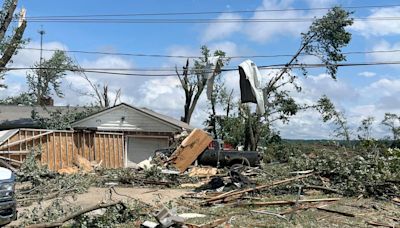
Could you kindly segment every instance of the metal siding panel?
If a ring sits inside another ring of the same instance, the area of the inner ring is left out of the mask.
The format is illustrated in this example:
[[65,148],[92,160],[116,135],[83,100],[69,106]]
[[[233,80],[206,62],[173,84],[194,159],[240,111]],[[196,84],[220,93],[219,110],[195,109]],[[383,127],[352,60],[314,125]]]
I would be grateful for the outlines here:
[[130,162],[138,163],[146,159],[147,159],[151,156],[153,156],[155,150],[157,149],[164,148],[168,147],[168,139],[166,138],[152,138],[148,137],[144,138],[138,137],[128,137],[128,150],[127,152],[128,166]]

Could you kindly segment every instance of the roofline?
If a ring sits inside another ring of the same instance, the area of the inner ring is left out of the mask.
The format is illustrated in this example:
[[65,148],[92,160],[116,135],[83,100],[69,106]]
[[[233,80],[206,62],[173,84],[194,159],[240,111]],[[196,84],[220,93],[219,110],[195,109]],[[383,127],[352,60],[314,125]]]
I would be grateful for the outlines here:
[[[146,112],[139,108],[133,106],[123,102],[119,104],[118,105],[101,110],[86,117],[82,119],[72,123],[71,125],[73,128],[75,124],[78,124],[101,113],[109,111],[112,109],[117,108],[124,105],[125,106],[126,106],[140,112],[141,113],[145,114],[145,115],[162,122],[179,129],[184,129],[180,126],[163,119],[151,114]],[[190,129],[185,129],[188,130],[192,130]]]

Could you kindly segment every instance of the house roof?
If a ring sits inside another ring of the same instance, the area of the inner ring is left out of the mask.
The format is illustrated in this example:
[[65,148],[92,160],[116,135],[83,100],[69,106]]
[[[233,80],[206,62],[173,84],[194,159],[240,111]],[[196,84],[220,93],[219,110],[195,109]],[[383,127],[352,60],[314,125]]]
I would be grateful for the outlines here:
[[93,116],[101,115],[102,113],[110,111],[119,107],[124,106],[133,109],[153,118],[157,119],[167,124],[172,125],[178,128],[182,129],[191,130],[195,128],[186,123],[175,119],[171,117],[158,113],[146,108],[139,108],[125,103],[121,103],[113,107],[108,108],[92,114],[85,118],[81,120],[75,122],[71,125],[75,125],[83,122],[91,118],[93,118]]
[[10,105],[0,105],[0,129],[2,130],[6,129],[21,128],[32,128],[39,127],[37,122],[32,119],[32,110],[42,117],[49,117],[49,112],[59,110],[62,112],[66,112],[69,110],[74,110],[76,109],[82,111],[86,108],[82,107],[58,106],[48,106],[44,107],[40,106],[32,106]]

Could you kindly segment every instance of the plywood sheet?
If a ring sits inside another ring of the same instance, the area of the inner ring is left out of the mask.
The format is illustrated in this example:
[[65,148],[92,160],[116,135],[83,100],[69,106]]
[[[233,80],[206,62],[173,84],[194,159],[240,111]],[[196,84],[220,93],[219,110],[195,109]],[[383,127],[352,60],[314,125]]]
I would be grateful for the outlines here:
[[212,137],[208,135],[208,133],[200,129],[194,129],[189,136],[185,138],[181,144],[175,151],[171,156],[171,159],[174,165],[181,173],[185,171],[197,158],[207,147],[212,141]]

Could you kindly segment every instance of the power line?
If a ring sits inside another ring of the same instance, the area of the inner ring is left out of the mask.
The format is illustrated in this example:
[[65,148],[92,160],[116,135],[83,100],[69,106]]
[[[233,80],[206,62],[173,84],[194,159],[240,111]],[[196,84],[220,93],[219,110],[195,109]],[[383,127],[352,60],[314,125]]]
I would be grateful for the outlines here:
[[[109,55],[122,56],[145,57],[170,58],[182,58],[186,59],[187,58],[192,59],[196,58],[200,58],[203,56],[180,55],[171,55],[155,54],[133,53],[109,52],[90,51],[78,50],[63,50],[64,52],[71,53],[91,54],[100,55]],[[252,58],[267,58],[288,57],[292,57],[294,54],[276,54],[272,55],[248,55],[226,56],[225,58],[237,59]],[[385,50],[363,51],[359,51],[343,52],[342,54],[348,55],[365,54],[388,53],[393,53],[400,52],[400,49],[396,49],[392,50]],[[20,50],[48,51],[49,52],[59,51],[59,49],[45,49],[35,48],[21,47]],[[301,56],[312,56],[314,55],[302,53]]]
[[[189,15],[206,15],[211,14],[234,13],[245,13],[268,12],[273,12],[296,11],[311,11],[328,10],[332,7],[317,7],[315,8],[296,8],[276,9],[254,10],[244,10],[222,11],[214,11],[192,12],[166,12],[144,13],[136,13],[114,14],[100,14],[86,15],[88,14],[80,15],[59,15],[37,16],[32,16],[26,18],[28,19],[54,18],[76,18],[76,17],[80,18],[101,17],[115,17],[138,16],[166,16]],[[341,8],[348,9],[358,9],[379,8],[386,8],[399,7],[400,5],[365,5],[363,6],[341,6]]]
[[[189,19],[125,19],[103,19],[98,19],[32,19],[27,21],[32,23],[46,23],[44,22],[53,23],[79,23],[102,24],[199,24],[222,23],[306,23],[314,21],[317,18],[270,18],[248,19]],[[400,17],[367,17],[365,18],[352,18],[356,21],[399,21]]]
[[[142,73],[138,73],[134,71],[158,71],[155,69],[133,68],[89,68],[73,69],[66,68],[61,70],[76,72],[83,72],[101,74],[106,74],[128,76],[151,77],[159,77],[176,76],[175,73],[156,74]],[[372,62],[350,63],[342,63],[329,65],[321,63],[319,64],[294,64],[290,67],[294,69],[305,68],[324,68],[329,66],[344,67],[372,66],[387,65],[400,65],[400,61],[392,61],[390,62]],[[0,69],[7,71],[30,70],[51,70],[56,68],[27,67],[6,67]],[[282,69],[286,64],[274,64],[272,65],[259,66],[259,69],[269,70],[278,69]],[[237,71],[237,68],[225,68],[221,70],[224,72],[233,71]],[[164,70],[160,69],[159,71],[173,71],[171,70]],[[117,72],[119,71],[131,71],[129,72]],[[204,70],[203,73],[207,73]],[[197,72],[202,72],[201,70]]]

